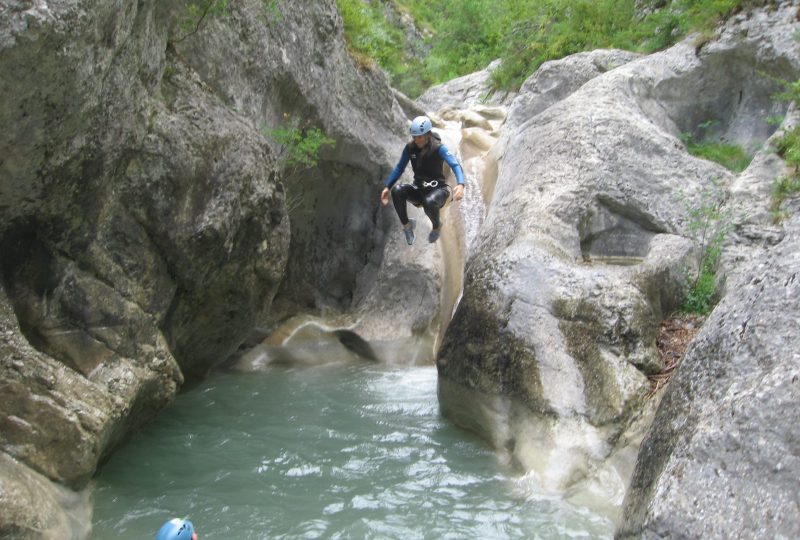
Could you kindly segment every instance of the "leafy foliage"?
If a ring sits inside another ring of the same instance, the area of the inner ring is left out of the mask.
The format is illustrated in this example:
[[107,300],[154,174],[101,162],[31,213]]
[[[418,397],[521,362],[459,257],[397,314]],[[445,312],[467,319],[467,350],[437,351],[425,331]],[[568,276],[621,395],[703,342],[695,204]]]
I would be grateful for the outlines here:
[[[366,2],[362,0],[337,0],[345,25],[346,35],[353,50],[375,59],[389,74],[396,87],[413,97],[432,83],[437,83],[484,68],[494,59],[502,58],[502,66],[493,72],[495,89],[516,89],[541,63],[574,53],[597,48],[619,48],[647,53],[666,48],[692,31],[709,32],[724,18],[744,8],[767,4],[770,0],[674,0],[670,1],[614,0],[425,0],[387,0]],[[417,27],[426,31],[425,43],[428,52],[420,58],[416,49],[401,32],[391,33],[385,14],[390,11],[410,15]]]
[[279,144],[278,158],[288,182],[284,182],[287,188],[286,209],[291,214],[301,207],[305,197],[305,193],[301,181],[294,182],[290,180],[303,180],[298,177],[301,172],[314,167],[318,164],[320,151],[324,146],[335,147],[336,141],[326,136],[324,132],[318,127],[299,127],[288,114],[284,114],[285,125],[275,128],[262,128],[263,134]]
[[777,148],[779,155],[781,155],[790,167],[793,168],[794,176],[797,177],[800,175],[800,127],[796,127],[782,136],[777,142]]
[[783,209],[783,204],[787,199],[800,193],[800,176],[795,169],[794,174],[782,177],[776,180],[772,189],[772,201],[771,210],[773,219],[776,223],[789,217],[789,213]]
[[700,204],[695,206],[687,206],[690,221],[688,227],[689,232],[695,245],[697,260],[697,273],[687,272],[687,297],[682,309],[683,313],[708,314],[713,306],[718,286],[716,273],[719,260],[722,253],[725,239],[732,228],[732,211],[726,204],[724,192],[718,182],[714,180],[711,187],[701,193]]
[[227,14],[231,0],[199,0],[188,3],[183,14],[178,23],[182,35],[175,40],[177,42],[183,41],[188,37],[200,31],[207,20],[216,16],[222,16]]
[[403,32],[387,18],[384,2],[365,2],[361,0],[337,0],[337,6],[343,18],[345,34],[351,54],[363,68],[371,68],[376,63],[388,72],[394,86],[411,95],[418,95],[428,86],[435,81],[426,75],[421,54],[415,55],[409,53],[409,45]]
[[692,155],[715,162],[734,172],[740,172],[747,168],[752,159],[742,148],[736,145],[729,144],[716,141],[697,141],[689,134],[682,134],[681,138],[686,146],[688,152]]
[[787,199],[800,193],[800,126],[798,126],[783,135],[777,142],[777,150],[790,168],[789,174],[776,180],[773,185],[771,211],[776,222],[788,217],[787,212],[783,210],[783,204]]
[[326,136],[320,128],[316,127],[305,129],[293,126],[270,129],[265,129],[265,134],[280,144],[279,158],[283,166],[290,171],[314,167],[318,162],[320,148],[324,146],[335,146],[336,141]]
[[[181,35],[174,40],[180,42],[201,30],[211,18],[229,15],[231,5],[237,0],[194,0],[187,3],[184,12],[177,22]],[[266,22],[271,23],[281,21],[282,15],[277,0],[260,0],[263,9]]]
[[687,313],[704,315],[710,313],[712,306],[712,301],[715,295],[717,288],[717,280],[715,272],[700,272],[688,290],[686,299],[682,307],[682,312]]
[[[772,212],[775,222],[779,221],[787,216],[782,207],[785,200],[800,193],[800,126],[796,126],[777,140],[776,145],[777,152],[785,161],[790,169],[790,173],[786,176],[778,179],[773,186],[772,195]],[[800,79],[792,83],[784,82],[785,91],[777,96],[781,100],[794,102],[796,106],[800,106]]]

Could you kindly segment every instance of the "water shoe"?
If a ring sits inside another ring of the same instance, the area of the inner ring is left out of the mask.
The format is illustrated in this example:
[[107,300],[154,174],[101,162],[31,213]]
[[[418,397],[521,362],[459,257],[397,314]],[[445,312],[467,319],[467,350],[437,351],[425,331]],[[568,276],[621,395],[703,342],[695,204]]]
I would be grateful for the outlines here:
[[403,229],[408,245],[413,245],[415,238],[414,230],[416,221],[415,219],[409,219],[409,227],[404,227]]

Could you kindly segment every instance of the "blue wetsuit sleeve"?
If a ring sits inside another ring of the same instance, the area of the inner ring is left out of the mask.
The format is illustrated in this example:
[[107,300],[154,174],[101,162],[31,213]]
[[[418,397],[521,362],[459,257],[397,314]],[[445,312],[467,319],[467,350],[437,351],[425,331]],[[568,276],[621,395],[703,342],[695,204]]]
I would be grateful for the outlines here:
[[401,155],[400,159],[391,173],[384,183],[387,188],[391,188],[394,183],[398,180],[403,173],[406,167],[410,160],[409,154],[405,146]]
[[465,181],[463,171],[455,156],[450,152],[443,143],[439,148],[439,154],[450,167],[452,170],[456,178],[457,184],[463,185]]

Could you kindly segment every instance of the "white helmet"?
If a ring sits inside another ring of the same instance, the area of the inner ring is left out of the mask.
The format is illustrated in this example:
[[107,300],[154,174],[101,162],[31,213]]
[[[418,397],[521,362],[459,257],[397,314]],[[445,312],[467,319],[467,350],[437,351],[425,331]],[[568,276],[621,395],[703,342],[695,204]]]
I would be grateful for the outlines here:
[[432,123],[430,119],[426,116],[419,116],[414,118],[410,126],[409,131],[412,136],[420,136],[425,134],[431,131],[432,127]]

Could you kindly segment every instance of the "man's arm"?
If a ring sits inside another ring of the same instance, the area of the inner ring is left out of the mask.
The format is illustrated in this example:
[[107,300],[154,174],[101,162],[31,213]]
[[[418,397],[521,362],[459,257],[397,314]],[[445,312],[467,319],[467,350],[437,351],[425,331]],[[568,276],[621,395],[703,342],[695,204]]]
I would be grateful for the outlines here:
[[382,191],[380,196],[381,202],[384,206],[388,205],[390,188],[396,183],[403,173],[410,159],[407,147],[404,146],[400,159],[386,181],[384,182],[385,186]]
[[406,147],[404,147],[400,158],[398,162],[384,183],[387,188],[391,188],[394,183],[399,179],[405,170],[410,160],[410,156]]
[[457,185],[453,193],[453,198],[457,201],[463,199],[465,184],[465,180],[462,167],[461,166],[454,155],[449,150],[443,143],[439,148],[439,154],[450,167],[456,178]]

